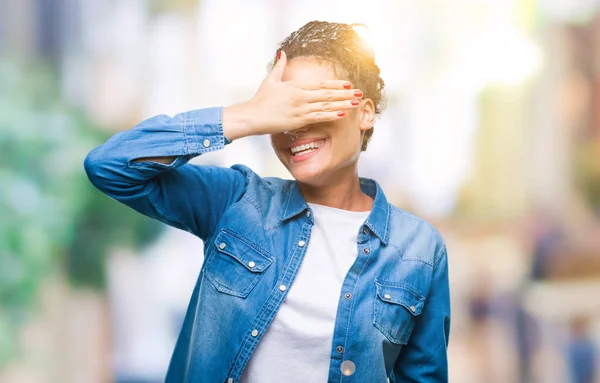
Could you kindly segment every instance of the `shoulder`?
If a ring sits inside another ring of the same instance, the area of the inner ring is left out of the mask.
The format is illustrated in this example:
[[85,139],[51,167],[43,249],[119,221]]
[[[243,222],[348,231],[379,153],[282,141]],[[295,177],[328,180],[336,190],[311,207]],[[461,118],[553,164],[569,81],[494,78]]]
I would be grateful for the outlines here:
[[231,167],[231,169],[240,173],[246,179],[246,189],[245,198],[246,198],[260,205],[265,205],[274,203],[274,200],[282,200],[290,191],[294,182],[293,180],[282,179],[277,177],[262,177],[247,166],[240,164],[236,164]]
[[389,227],[390,233],[389,245],[396,247],[404,254],[411,257],[416,257],[434,267],[446,256],[446,250],[445,243],[441,234],[437,228],[429,222],[418,216],[389,203],[390,217]]

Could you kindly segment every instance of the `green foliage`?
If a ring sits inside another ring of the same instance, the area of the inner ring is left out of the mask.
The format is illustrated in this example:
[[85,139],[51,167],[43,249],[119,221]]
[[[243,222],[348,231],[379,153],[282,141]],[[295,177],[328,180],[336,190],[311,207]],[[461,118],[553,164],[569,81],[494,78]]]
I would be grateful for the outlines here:
[[98,192],[88,181],[83,168],[83,161],[89,150],[105,141],[108,135],[102,132],[81,113],[61,100],[54,74],[49,68],[0,59],[0,367],[16,352],[18,327],[27,317],[36,301],[42,279],[64,266],[72,283],[102,289],[105,283],[105,254],[110,246],[141,246],[159,233],[161,226],[121,205]]

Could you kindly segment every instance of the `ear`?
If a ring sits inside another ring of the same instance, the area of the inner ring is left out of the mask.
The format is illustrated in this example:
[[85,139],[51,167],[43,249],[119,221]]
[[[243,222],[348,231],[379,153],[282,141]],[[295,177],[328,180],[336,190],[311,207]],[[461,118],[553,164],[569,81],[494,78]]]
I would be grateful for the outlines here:
[[373,101],[368,98],[362,101],[362,104],[359,110],[359,116],[360,128],[362,131],[366,131],[372,128],[374,124],[375,116],[375,107]]

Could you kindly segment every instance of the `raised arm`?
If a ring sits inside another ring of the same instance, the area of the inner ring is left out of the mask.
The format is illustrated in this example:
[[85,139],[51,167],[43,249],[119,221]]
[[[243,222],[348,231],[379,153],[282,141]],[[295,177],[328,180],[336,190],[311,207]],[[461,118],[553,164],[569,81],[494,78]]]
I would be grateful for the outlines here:
[[193,157],[223,148],[228,141],[251,135],[274,134],[297,129],[309,124],[342,118],[337,111],[355,108],[351,103],[355,92],[347,81],[334,80],[316,84],[300,84],[281,81],[286,64],[286,57],[283,53],[281,58],[261,85],[255,96],[248,102],[224,108],[209,108],[182,113],[172,117],[162,115],[145,120],[130,130],[119,133],[110,138],[106,143],[90,152],[85,161],[85,169],[92,183],[104,193],[144,214],[173,226],[193,233],[204,239],[210,236],[220,217],[227,208],[242,197],[246,190],[246,181],[250,171],[245,167],[222,168],[192,165],[187,163]]
[[109,139],[106,143],[90,152],[85,161],[85,168],[91,182],[105,194],[131,207],[141,213],[197,235],[204,240],[208,237],[223,211],[245,193],[246,174],[241,170],[192,165],[186,163],[195,156],[223,148],[226,142],[221,122],[222,108],[210,108],[179,114],[173,117],[157,116],[142,122],[130,130],[119,133]]

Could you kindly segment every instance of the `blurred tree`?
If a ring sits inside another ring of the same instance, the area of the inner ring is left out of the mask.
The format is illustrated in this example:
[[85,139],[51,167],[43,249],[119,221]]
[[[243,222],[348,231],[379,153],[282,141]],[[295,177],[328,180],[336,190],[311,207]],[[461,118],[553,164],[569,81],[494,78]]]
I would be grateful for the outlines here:
[[79,111],[65,104],[61,99],[53,71],[48,67],[5,60],[0,61],[0,367],[16,353],[18,344],[18,326],[26,320],[34,305],[42,282],[46,276],[62,272],[61,267],[66,264],[66,272],[72,283],[99,289],[105,286],[105,255],[110,247],[117,246],[139,247],[157,235],[162,226],[118,204],[94,189],[87,179],[83,167],[83,161],[88,151],[108,138]]

